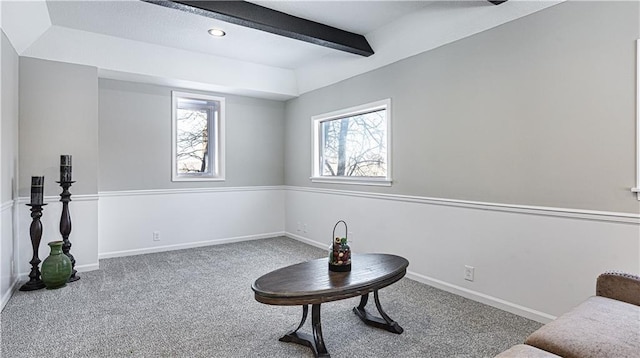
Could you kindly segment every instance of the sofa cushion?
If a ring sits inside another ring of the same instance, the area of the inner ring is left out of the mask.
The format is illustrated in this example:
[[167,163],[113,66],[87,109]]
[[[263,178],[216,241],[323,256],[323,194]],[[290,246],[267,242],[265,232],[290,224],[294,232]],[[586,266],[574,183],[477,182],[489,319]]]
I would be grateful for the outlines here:
[[634,305],[620,301],[598,296],[593,296],[567,313],[537,330],[527,338],[525,343],[564,357],[585,358],[623,357],[636,358],[640,357],[640,306]]
[[522,344],[520,344],[512,347],[496,356],[495,358],[554,358],[559,358],[559,356],[531,346]]
[[613,299],[633,304],[640,306],[640,276],[621,272],[609,271],[598,276],[596,283],[596,295]]

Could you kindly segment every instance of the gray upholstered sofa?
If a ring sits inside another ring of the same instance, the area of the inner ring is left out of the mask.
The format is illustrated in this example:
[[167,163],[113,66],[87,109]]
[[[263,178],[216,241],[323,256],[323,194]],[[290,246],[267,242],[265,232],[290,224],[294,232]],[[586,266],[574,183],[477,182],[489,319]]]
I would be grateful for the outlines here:
[[542,327],[533,333],[525,340],[525,344],[516,345],[496,356],[496,358],[536,358],[541,357],[610,358],[640,358],[640,276],[632,275],[618,272],[607,272],[597,277],[596,290],[596,295],[591,297],[567,313]]

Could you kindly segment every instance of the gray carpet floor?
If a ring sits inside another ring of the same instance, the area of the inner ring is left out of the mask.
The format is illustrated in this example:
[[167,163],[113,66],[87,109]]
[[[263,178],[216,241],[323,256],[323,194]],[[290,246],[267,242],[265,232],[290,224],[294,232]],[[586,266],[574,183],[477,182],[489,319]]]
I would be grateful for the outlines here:
[[[306,260],[325,257],[325,251],[288,238],[276,238],[143,255],[100,260],[100,270],[80,273],[81,279],[60,289],[15,293],[1,314],[1,338],[0,355],[7,358],[20,357],[313,357],[310,349],[296,344],[279,342],[278,338],[298,325],[302,309],[298,306],[270,306],[256,302],[250,286],[256,278],[272,270]],[[491,357],[524,339],[541,324],[405,278],[379,291],[384,310],[405,329],[404,334],[398,335],[364,325],[351,310],[360,300],[356,298],[322,304],[322,327],[328,351],[334,357]],[[310,316],[303,331],[310,332]],[[369,310],[376,311],[370,298]]]

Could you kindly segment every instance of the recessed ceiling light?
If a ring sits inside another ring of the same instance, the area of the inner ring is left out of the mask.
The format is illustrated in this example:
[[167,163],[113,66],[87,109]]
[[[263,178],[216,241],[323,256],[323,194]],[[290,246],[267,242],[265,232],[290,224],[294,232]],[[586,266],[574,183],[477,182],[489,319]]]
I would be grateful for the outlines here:
[[218,37],[222,37],[226,35],[226,34],[223,30],[214,28],[210,29],[209,28],[208,32],[211,36]]

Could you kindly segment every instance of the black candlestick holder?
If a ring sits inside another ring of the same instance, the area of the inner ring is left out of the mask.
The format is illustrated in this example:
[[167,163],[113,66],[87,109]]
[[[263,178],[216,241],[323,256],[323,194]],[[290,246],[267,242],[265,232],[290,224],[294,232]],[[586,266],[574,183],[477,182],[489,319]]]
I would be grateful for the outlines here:
[[62,204],[63,205],[60,223],[60,230],[63,240],[63,244],[62,248],[63,252],[70,260],[72,264],[72,273],[68,281],[69,282],[79,281],[80,277],[76,275],[75,265],[76,261],[70,251],[72,245],[69,240],[69,236],[72,228],[71,217],[69,211],[68,204],[71,200],[71,194],[68,189],[76,181],[59,181],[55,183],[59,183],[63,190],[60,195]]
[[39,265],[41,261],[38,256],[39,247],[42,235],[42,224],[40,220],[42,214],[43,206],[48,204],[27,204],[25,205],[30,206],[32,221],[30,228],[30,234],[33,252],[33,256],[30,262],[32,267],[29,276],[29,281],[22,285],[19,290],[22,291],[31,291],[41,289],[46,287],[41,279],[41,273],[39,269]]

